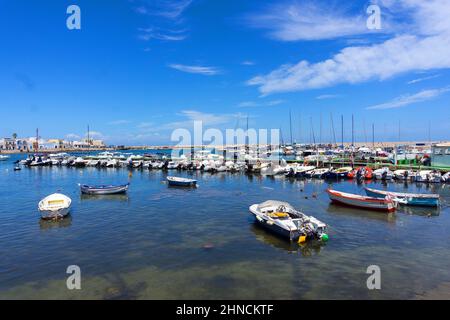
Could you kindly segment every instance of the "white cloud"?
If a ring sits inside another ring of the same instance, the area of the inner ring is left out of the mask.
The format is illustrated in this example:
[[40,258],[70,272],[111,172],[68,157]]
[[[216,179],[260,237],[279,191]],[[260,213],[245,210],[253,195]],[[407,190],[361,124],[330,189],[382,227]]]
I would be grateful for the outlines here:
[[108,123],[110,125],[121,125],[128,124],[132,121],[121,119],[119,120],[115,120]]
[[334,94],[322,94],[324,95],[320,95],[315,98],[319,100],[332,99],[340,97],[340,95]]
[[269,101],[263,102],[245,101],[238,104],[239,107],[263,107],[279,105],[285,102],[284,100],[273,100]]
[[178,64],[170,64],[169,67],[183,72],[198,74],[206,75],[210,76],[211,75],[216,75],[221,73],[219,69],[214,67],[197,66],[193,66]]
[[252,61],[247,60],[245,61],[244,61],[241,63],[242,65],[251,66],[256,64]]
[[76,134],[72,133],[66,135],[66,139],[72,140],[79,139],[80,139],[80,136]]
[[265,12],[250,16],[247,20],[250,26],[269,30],[269,36],[275,39],[283,41],[314,40],[332,39],[344,36],[358,35],[370,32],[366,26],[366,21],[367,17],[362,9],[358,15],[352,15],[345,12],[340,8],[346,7],[340,3],[333,5],[329,1],[326,6],[321,6],[312,1],[291,1],[288,3],[272,5]]
[[[89,131],[89,136],[90,138],[99,139],[104,139],[105,137],[101,132],[95,131]],[[88,132],[86,132],[85,135],[86,137],[88,134]]]
[[421,78],[418,78],[407,82],[407,84],[413,84],[428,80],[429,80],[439,77],[439,75],[432,75],[434,76],[429,76]]
[[411,104],[422,102],[435,98],[449,91],[450,91],[450,87],[444,87],[446,88],[436,89],[424,90],[412,95],[404,95],[396,98],[391,101],[384,103],[367,107],[366,109],[374,110],[387,109],[397,108],[404,107]]
[[187,38],[187,35],[185,34],[186,30],[173,30],[161,31],[160,29],[152,28],[137,28],[140,33],[138,36],[139,39],[144,41],[148,41],[152,39],[154,39],[166,41],[181,41]]
[[142,4],[136,7],[135,6],[135,11],[140,14],[145,15],[150,15],[163,17],[169,19],[178,19],[183,13],[191,4],[194,1],[190,0],[158,0],[146,1],[144,0],[139,2]]
[[450,1],[434,0],[424,2],[416,0],[400,0],[395,2],[381,1],[393,11],[399,10],[398,6],[411,13],[413,27],[409,26],[405,31],[381,43],[365,46],[353,46],[345,48],[329,59],[313,63],[303,60],[295,64],[286,64],[265,75],[257,76],[247,81],[248,85],[258,86],[260,92],[264,95],[280,92],[288,92],[322,88],[344,83],[354,84],[372,80],[385,80],[400,74],[415,71],[422,71],[446,68],[450,68],[450,55],[448,51],[450,47],[450,19],[442,12],[450,13]]

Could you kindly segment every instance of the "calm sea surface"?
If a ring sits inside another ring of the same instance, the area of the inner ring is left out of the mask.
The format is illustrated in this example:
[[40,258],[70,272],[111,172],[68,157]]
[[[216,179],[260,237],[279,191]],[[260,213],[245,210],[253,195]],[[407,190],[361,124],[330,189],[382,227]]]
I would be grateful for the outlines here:
[[[59,167],[25,168],[15,173],[13,161],[25,156],[12,156],[10,160],[0,162],[0,298],[55,299],[265,299],[410,299],[427,297],[438,292],[438,297],[449,298],[450,286],[450,185],[391,184],[369,183],[373,187],[406,192],[440,193],[443,205],[440,209],[403,207],[394,214],[371,212],[332,205],[324,191],[329,185],[323,181],[290,180],[283,177],[267,178],[228,173],[172,172],[168,174],[198,178],[199,187],[195,189],[169,188],[165,182],[166,173],[158,171],[136,170],[132,173],[130,190],[127,196],[81,197],[77,183],[103,184],[128,182],[128,169],[67,168]],[[329,224],[329,243],[302,246],[292,244],[259,228],[248,211],[248,206],[268,199],[283,200]],[[71,216],[60,222],[41,222],[37,207],[38,201],[57,190],[72,198]],[[82,275],[82,290],[69,291],[66,287],[68,265],[79,265]],[[366,269],[370,264],[381,267],[382,290],[368,290]],[[350,181],[333,184],[336,189],[363,194],[363,186]]]

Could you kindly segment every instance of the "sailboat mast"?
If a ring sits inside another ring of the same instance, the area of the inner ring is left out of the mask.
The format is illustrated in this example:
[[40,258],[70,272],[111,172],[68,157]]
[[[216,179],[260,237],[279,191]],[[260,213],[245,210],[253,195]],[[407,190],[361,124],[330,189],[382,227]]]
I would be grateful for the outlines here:
[[344,146],[344,124],[343,115],[341,115],[341,133],[342,149]]
[[375,140],[374,127],[374,123],[372,123],[372,145],[374,149],[375,146]]
[[314,129],[312,121],[312,117],[310,117],[311,132],[312,134],[313,142],[314,146],[316,145],[315,136]]
[[290,130],[290,142],[292,146],[293,144],[292,128],[292,123],[291,110],[289,110],[289,114]]
[[320,121],[319,136],[319,146],[322,142],[322,113],[320,113]]
[[336,138],[336,136],[335,131],[333,117],[331,112],[330,115],[332,129],[333,141],[335,146],[337,145]]
[[354,117],[352,113],[352,148],[354,145]]

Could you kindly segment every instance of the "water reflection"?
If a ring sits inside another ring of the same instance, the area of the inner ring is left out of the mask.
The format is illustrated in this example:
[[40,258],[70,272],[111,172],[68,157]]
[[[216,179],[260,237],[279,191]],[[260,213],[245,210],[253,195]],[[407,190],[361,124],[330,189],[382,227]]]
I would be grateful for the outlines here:
[[80,194],[80,200],[85,201],[111,201],[128,202],[129,198],[127,194],[122,194],[100,195],[96,195]]
[[72,218],[70,214],[69,215],[62,219],[54,220],[49,220],[39,219],[39,223],[40,229],[44,231],[52,229],[63,228],[70,227],[72,224]]
[[330,203],[326,211],[332,215],[341,216],[346,216],[350,218],[355,218],[355,217],[363,219],[371,219],[380,221],[384,221],[390,223],[395,223],[396,219],[395,213],[391,213],[374,211],[349,207],[333,203]]
[[253,222],[250,226],[250,231],[254,234],[256,239],[262,242],[266,245],[285,251],[289,253],[298,253],[303,256],[307,256],[318,255],[325,243],[318,241],[310,241],[303,244],[299,244],[295,242],[292,242],[277,235],[265,229],[256,223],[258,222]]

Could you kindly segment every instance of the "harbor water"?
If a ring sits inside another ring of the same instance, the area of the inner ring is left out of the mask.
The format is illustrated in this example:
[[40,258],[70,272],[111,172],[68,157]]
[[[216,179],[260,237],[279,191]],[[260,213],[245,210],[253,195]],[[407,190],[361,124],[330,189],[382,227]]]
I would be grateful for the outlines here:
[[[450,208],[450,184],[405,184],[396,182],[359,184],[348,180],[333,183],[332,187],[338,190],[363,194],[365,186],[403,192],[440,193],[442,206],[438,208],[401,207],[394,215],[332,205],[325,191],[330,184],[320,180],[289,179],[282,176],[272,178],[246,174],[135,170],[108,168],[37,167],[14,171],[14,161],[25,157],[16,155],[0,164],[0,299],[314,299],[397,299],[450,298]],[[248,209],[251,204],[262,202],[269,199],[287,201],[295,207],[329,225],[329,241],[325,243],[292,244],[257,226]],[[57,190],[73,199],[70,216],[58,222],[42,221],[37,208],[38,201]],[[131,181],[128,195],[104,196],[81,196],[77,183],[98,184],[119,184]],[[165,181],[167,174],[198,179],[198,188],[170,188]],[[81,268],[81,290],[67,290],[67,268],[72,264]],[[367,267],[375,264],[381,269],[381,290],[367,289]]]

